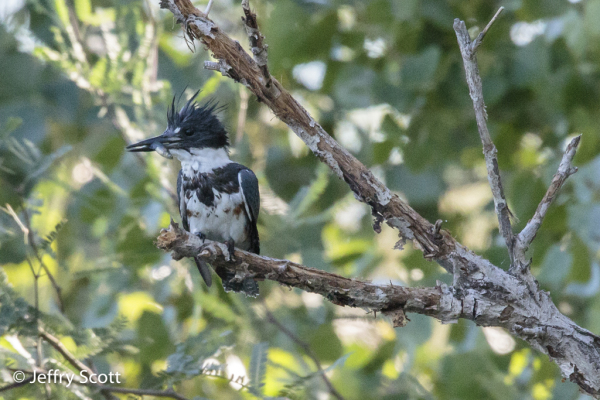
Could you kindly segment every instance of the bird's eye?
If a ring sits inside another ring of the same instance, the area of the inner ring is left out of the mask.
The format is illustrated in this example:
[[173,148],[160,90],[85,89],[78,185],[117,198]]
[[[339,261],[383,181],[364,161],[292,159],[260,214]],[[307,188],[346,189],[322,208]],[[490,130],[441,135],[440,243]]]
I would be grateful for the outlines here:
[[184,135],[187,136],[191,136],[193,135],[193,131],[189,130],[190,129],[186,129],[184,130],[183,131]]

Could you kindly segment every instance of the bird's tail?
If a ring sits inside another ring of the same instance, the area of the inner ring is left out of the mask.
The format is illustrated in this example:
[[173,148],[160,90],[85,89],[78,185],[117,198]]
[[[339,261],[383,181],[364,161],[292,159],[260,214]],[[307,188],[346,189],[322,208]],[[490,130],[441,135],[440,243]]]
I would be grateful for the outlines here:
[[217,275],[222,279],[222,284],[225,292],[231,291],[244,293],[246,296],[253,297],[258,297],[259,293],[259,288],[258,283],[251,278],[246,278],[242,280],[236,279],[235,276],[236,274],[223,268],[217,268],[216,271]]
[[211,273],[210,268],[206,262],[198,257],[194,257],[194,260],[200,273],[200,274],[208,287],[210,287],[212,283],[212,277]]
[[[231,291],[244,293],[246,296],[255,297],[259,296],[259,290],[258,283],[251,278],[247,278],[240,281],[239,279],[235,279],[235,273],[222,268],[217,268],[216,273],[222,280],[222,284],[226,293],[227,292]],[[210,287],[212,283],[212,278],[210,268],[206,262],[200,258],[194,256],[194,260],[201,275],[207,286]]]

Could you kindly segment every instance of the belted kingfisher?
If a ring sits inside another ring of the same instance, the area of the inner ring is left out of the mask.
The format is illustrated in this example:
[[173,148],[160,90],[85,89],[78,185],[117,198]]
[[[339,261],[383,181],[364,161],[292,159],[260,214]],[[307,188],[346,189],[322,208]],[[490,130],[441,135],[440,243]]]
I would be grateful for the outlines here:
[[[168,126],[162,135],[127,146],[129,152],[142,152],[155,151],[164,157],[171,159],[175,156],[181,163],[177,181],[177,191],[180,215],[184,229],[201,238],[225,242],[231,256],[235,247],[259,254],[260,248],[257,224],[260,202],[258,181],[252,170],[230,160],[228,150],[230,144],[226,130],[215,114],[217,103],[210,101],[200,107],[194,100],[200,91],[197,91],[178,113],[176,112],[175,97],[167,113]],[[221,277],[223,286],[226,291],[243,292],[247,295],[255,297],[259,292],[258,284],[251,278],[235,279],[235,274],[217,267],[216,272]],[[203,260],[196,257],[195,261],[199,271],[207,286],[211,287],[212,281],[210,269]]]

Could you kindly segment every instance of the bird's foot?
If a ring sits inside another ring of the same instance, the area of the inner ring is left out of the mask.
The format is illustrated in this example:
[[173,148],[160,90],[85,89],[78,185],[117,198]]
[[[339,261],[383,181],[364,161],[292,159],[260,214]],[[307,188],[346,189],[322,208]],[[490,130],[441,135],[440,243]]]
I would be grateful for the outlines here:
[[228,259],[233,262],[234,261],[235,261],[234,255],[235,249],[235,243],[233,239],[228,239],[230,240],[225,241],[229,255],[228,253]]
[[206,235],[205,234],[201,232],[195,231],[193,234],[199,238],[200,239],[201,239],[203,244],[204,244],[206,239]]

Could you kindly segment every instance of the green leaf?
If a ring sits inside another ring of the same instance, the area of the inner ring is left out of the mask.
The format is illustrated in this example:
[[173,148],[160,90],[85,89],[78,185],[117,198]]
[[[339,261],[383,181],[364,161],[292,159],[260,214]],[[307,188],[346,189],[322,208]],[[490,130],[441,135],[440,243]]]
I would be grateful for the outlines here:
[[78,17],[81,21],[87,22],[91,20],[92,14],[92,8],[91,1],[89,0],[75,0],[75,10]]
[[165,357],[175,349],[170,339],[169,332],[160,315],[149,311],[144,311],[138,322],[138,346],[140,349],[141,362],[145,364],[150,364],[154,361]]
[[302,187],[290,203],[290,207],[292,210],[290,217],[293,221],[297,219],[306,212],[308,208],[318,200],[324,192],[328,184],[330,174],[329,169],[326,165],[321,163],[317,168],[317,176],[308,187]]
[[[73,148],[68,145],[60,148],[53,153],[45,157],[41,161],[32,172],[30,172],[24,182],[24,183],[28,183],[35,179],[39,177],[47,171],[55,161],[62,157]],[[32,147],[34,145],[31,143]]]
[[254,395],[259,396],[263,395],[263,387],[266,374],[267,356],[269,345],[265,342],[254,345],[250,361],[249,370],[250,390]]
[[70,25],[68,8],[65,1],[63,0],[54,0],[54,5],[56,13],[60,20],[63,24],[64,26],[68,26]]
[[64,219],[58,223],[55,227],[53,231],[49,233],[46,237],[42,239],[42,241],[39,247],[42,250],[48,250],[58,235],[59,231],[63,228],[67,221],[68,220]]
[[0,146],[2,142],[2,141],[6,139],[12,132],[21,126],[23,122],[22,118],[16,117],[9,117],[4,124],[1,131],[0,132]]
[[328,323],[323,323],[318,328],[314,329],[314,333],[310,341],[310,346],[317,357],[324,361],[334,361],[341,357],[343,352],[343,348],[341,343],[333,328],[332,324]]
[[348,358],[352,353],[353,352],[349,352],[339,358],[333,363],[328,367],[323,370],[324,374],[330,372],[339,367],[343,367],[343,366]]
[[167,357],[167,368],[164,373],[174,376],[179,375],[190,377],[199,375],[209,371],[219,371],[223,368],[221,364],[209,364],[205,362],[209,358],[215,358],[221,347],[230,344],[230,331],[220,332],[213,330],[206,330],[195,336],[189,338],[184,342],[177,345],[175,352]]
[[6,275],[2,269],[0,269],[0,336],[1,336],[12,330],[19,330],[23,328],[29,328],[32,334],[35,330],[35,312],[22,297],[18,296],[8,281]]
[[434,83],[433,80],[441,58],[441,52],[439,48],[435,46],[430,46],[417,55],[407,57],[402,67],[401,73],[402,83],[405,88],[416,90],[427,90],[432,88]]
[[547,252],[543,262],[541,270],[537,275],[539,282],[552,290],[558,290],[562,285],[566,277],[569,275],[573,258],[571,254],[565,250],[561,249],[561,246],[557,245],[553,245]]

